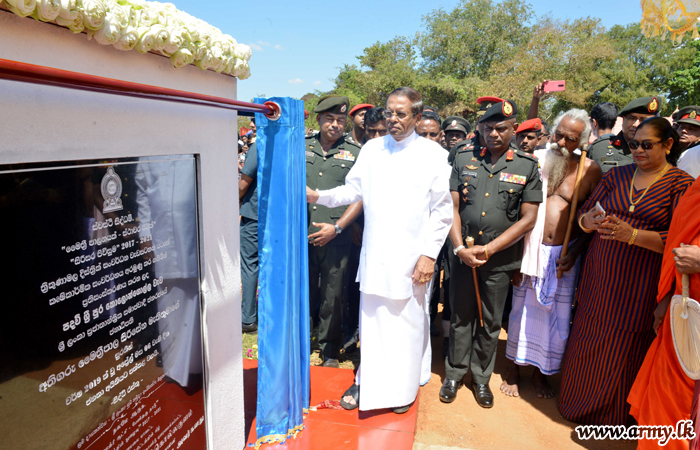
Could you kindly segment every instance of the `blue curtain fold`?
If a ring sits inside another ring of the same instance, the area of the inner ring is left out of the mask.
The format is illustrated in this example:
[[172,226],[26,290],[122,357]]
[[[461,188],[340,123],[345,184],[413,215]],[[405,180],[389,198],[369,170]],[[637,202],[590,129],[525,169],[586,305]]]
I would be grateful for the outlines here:
[[256,428],[258,438],[255,447],[263,443],[282,442],[302,429],[304,413],[308,412],[310,387],[310,348],[308,274],[308,255],[306,185],[306,167],[304,149],[304,101],[274,97],[269,99],[255,98],[253,102],[261,104],[269,100],[281,105],[281,116],[276,122],[256,113],[258,164],[257,180],[258,186],[259,291],[258,306],[258,370]]

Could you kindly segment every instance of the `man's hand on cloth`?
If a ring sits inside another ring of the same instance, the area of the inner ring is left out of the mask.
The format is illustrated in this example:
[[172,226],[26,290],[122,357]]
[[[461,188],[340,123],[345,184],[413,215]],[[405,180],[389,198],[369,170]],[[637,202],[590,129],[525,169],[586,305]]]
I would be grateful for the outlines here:
[[315,246],[324,246],[334,238],[338,235],[337,234],[334,225],[326,223],[318,223],[312,222],[312,225],[321,228],[321,230],[308,236],[309,243]]
[[675,256],[674,259],[678,271],[682,274],[687,274],[700,273],[700,247],[693,245],[688,245],[681,243],[681,247],[672,250]]
[[317,202],[319,198],[319,193],[311,189],[307,186],[306,189],[307,203],[315,203]]
[[566,272],[572,269],[575,265],[576,257],[568,253],[564,258],[556,259],[557,270],[562,272]]
[[412,277],[414,284],[419,284],[417,285],[425,284],[431,280],[433,276],[434,272],[435,263],[435,259],[422,255],[418,261],[415,267]]
[[487,262],[485,250],[485,246],[475,246],[471,248],[464,248],[459,251],[457,255],[463,262],[469,266],[474,268],[479,267]]

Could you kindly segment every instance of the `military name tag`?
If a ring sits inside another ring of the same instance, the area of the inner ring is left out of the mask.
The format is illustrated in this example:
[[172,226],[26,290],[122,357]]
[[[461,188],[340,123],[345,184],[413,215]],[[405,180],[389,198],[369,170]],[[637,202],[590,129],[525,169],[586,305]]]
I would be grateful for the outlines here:
[[465,171],[462,172],[462,176],[468,176],[476,178],[478,177],[478,174],[475,172],[470,172],[465,170]]
[[511,174],[503,172],[500,175],[500,181],[504,181],[510,183],[525,185],[527,181],[527,177],[521,175]]
[[354,161],[355,159],[351,152],[343,150],[340,150],[339,153],[338,153],[333,156],[335,160],[336,159],[350,161]]
[[314,154],[314,153],[310,151],[307,151],[305,152],[306,156],[313,156]]

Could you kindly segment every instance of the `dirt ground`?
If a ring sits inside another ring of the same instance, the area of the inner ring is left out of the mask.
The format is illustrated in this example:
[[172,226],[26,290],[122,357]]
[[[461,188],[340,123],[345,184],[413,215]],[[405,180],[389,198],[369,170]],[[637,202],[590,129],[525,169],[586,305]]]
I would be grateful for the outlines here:
[[[635,450],[637,441],[580,441],[573,430],[576,425],[563,418],[557,408],[557,399],[537,399],[531,379],[532,367],[521,368],[520,398],[508,398],[500,392],[499,387],[505,376],[506,364],[505,350],[507,335],[503,330],[500,336],[495,371],[489,383],[495,397],[493,409],[484,409],[478,406],[470,387],[461,387],[454,403],[446,404],[439,401],[439,391],[445,376],[444,363],[442,359],[442,335],[432,339],[433,358],[432,363],[432,377],[429,383],[421,388],[419,399],[418,420],[414,448],[435,448],[439,446],[481,450],[515,449],[519,450],[574,449],[609,450]],[[558,390],[561,376],[550,377],[550,383]],[[470,384],[470,374],[466,374],[465,381]]]

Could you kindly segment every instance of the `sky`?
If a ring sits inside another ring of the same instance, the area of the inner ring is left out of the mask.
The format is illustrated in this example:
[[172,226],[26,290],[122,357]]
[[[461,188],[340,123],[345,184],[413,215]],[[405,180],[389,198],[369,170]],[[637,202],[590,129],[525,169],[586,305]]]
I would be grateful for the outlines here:
[[[242,1],[220,0],[170,0],[180,9],[215,26],[241,43],[249,45],[252,50],[250,78],[238,81],[238,100],[249,101],[256,97],[300,97],[309,92],[330,90],[341,67],[346,64],[357,64],[357,58],[365,48],[379,41],[385,42],[399,35],[411,36],[422,30],[422,17],[439,8],[450,11],[461,2],[454,0],[445,1],[389,0],[374,2],[358,0],[297,1],[267,0]],[[623,25],[641,21],[640,0],[591,0],[585,1],[529,0],[537,15],[551,14],[559,19],[575,19],[588,16],[599,17],[607,28],[617,24]]]

